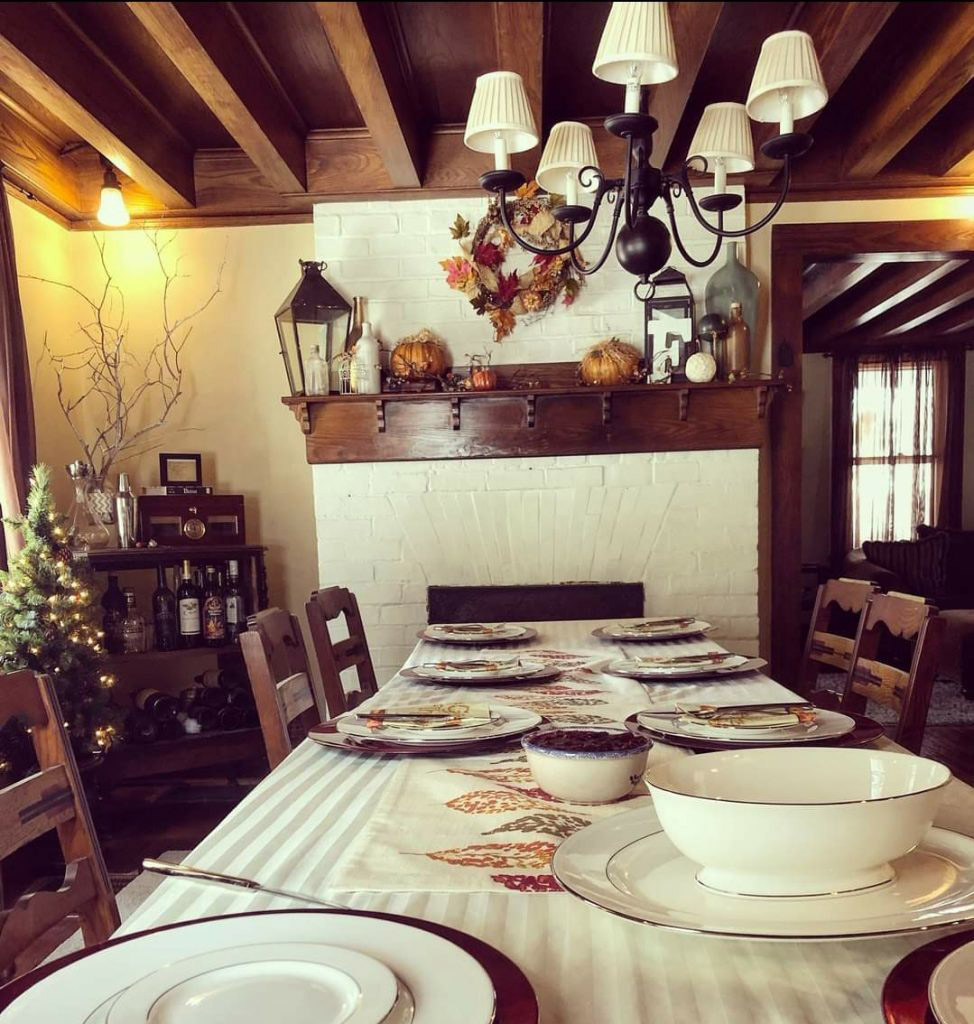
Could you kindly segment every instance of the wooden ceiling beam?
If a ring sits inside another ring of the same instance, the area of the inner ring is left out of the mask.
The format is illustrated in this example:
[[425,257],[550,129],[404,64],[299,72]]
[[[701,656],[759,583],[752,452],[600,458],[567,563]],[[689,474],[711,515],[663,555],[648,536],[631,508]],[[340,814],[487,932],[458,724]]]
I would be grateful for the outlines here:
[[880,267],[882,264],[863,262],[820,262],[807,267],[803,280],[803,315],[806,320],[834,301]]
[[4,106],[0,105],[0,157],[5,169],[21,185],[36,195],[39,201],[48,206],[58,214],[69,219],[81,217],[81,202],[77,177],[72,167],[62,159],[58,151],[50,141],[15,115]]
[[[497,69],[517,72],[521,76],[540,138],[540,146],[530,151],[512,155],[512,167],[522,172],[529,181],[533,176],[538,165],[545,138],[545,128],[543,98],[543,62],[545,31],[544,21],[546,4],[531,2],[494,2],[493,7]],[[492,166],[491,158],[481,156],[482,171]],[[471,79],[469,92],[472,97],[474,83]]]
[[137,93],[133,93],[126,85],[79,36],[53,5],[44,3],[4,3],[0,5],[0,64],[6,74],[47,108],[54,115],[129,176],[139,181],[171,209],[188,209],[194,204],[193,152],[184,139],[174,135]]
[[863,108],[863,116],[846,145],[843,166],[844,174],[852,179],[874,178],[967,84],[974,74],[974,4],[953,3],[940,5],[939,20],[926,40],[918,41],[919,48],[906,66],[899,66],[893,73],[886,67],[884,75],[884,91],[877,101]]
[[328,2],[320,2],[315,4],[336,60],[360,111],[385,168],[395,187],[420,188],[423,180],[423,142],[407,86],[399,64],[397,48],[380,4]]
[[925,289],[908,301],[896,306],[888,313],[876,320],[875,326],[877,330],[896,337],[905,332],[919,329],[928,330],[928,326],[953,309],[974,299],[974,260],[964,260],[963,265],[932,287]]
[[915,262],[883,264],[859,287],[846,293],[844,297],[829,305],[805,322],[806,336],[820,343],[847,334],[865,325],[867,331],[872,332],[878,317],[919,293],[956,269],[961,261]]
[[306,188],[306,174],[303,125],[296,124],[292,113],[278,95],[276,86],[260,66],[228,3],[195,4],[160,2],[129,2],[128,7],[270,184],[279,192],[301,192]]

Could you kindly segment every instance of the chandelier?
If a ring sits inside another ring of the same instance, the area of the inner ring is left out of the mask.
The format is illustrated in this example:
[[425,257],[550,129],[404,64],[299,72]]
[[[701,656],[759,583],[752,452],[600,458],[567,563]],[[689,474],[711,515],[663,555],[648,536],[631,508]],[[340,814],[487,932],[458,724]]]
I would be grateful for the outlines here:
[[[809,150],[812,136],[794,130],[794,121],[821,110],[829,98],[811,37],[803,31],[784,31],[768,37],[763,44],[745,104],[728,102],[710,104],[704,109],[685,162],[675,173],[665,173],[651,164],[653,136],[659,123],[645,111],[646,86],[664,84],[678,75],[677,55],[666,3],[613,2],[593,65],[594,76],[625,87],[624,111],[606,119],[604,129],[628,143],[624,178],[606,178],[599,169],[591,129],[581,122],[559,122],[553,126],[535,177],[539,185],[558,200],[550,212],[569,227],[568,243],[560,248],[540,249],[517,234],[507,210],[508,196],[526,183],[523,175],[510,168],[509,155],[530,150],[540,141],[522,79],[515,72],[499,71],[478,76],[464,136],[468,149],[494,154],[495,167],[480,177],[480,185],[495,197],[500,217],[511,237],[528,252],[549,255],[569,254],[577,272],[591,275],[603,266],[614,244],[620,266],[638,278],[633,291],[642,302],[654,294],[653,275],[668,263],[673,243],[691,266],[705,267],[714,261],[724,240],[751,235],[771,221],[785,202],[790,186],[792,160]],[[755,165],[750,120],[779,124],[779,134],[762,144],[763,155],[782,164],[781,194],[767,215],[747,229],[725,229],[723,216],[742,202],[741,196],[726,191],[727,174],[752,171]],[[695,219],[715,238],[713,253],[701,261],[691,256],[680,238],[673,201],[683,194]],[[577,252],[595,226],[603,201],[613,209],[606,249],[588,265]],[[692,172],[713,176],[713,188],[698,198],[689,179]],[[663,201],[670,227],[649,212],[659,198]],[[578,202],[580,189],[593,195],[591,208]]]

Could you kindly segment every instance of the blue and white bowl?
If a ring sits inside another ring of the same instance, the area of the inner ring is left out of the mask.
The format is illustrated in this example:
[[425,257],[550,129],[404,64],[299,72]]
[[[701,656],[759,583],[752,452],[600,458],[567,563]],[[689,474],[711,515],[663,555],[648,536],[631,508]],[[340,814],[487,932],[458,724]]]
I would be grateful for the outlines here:
[[[527,735],[521,740],[533,778],[538,786],[551,796],[574,804],[600,804],[612,802],[627,796],[642,779],[646,766],[651,742],[647,738],[623,730],[593,729],[587,727],[548,730]],[[551,743],[552,734],[570,736],[583,732],[603,734],[607,737],[627,736],[628,748],[623,750],[573,749],[568,745],[563,749]]]

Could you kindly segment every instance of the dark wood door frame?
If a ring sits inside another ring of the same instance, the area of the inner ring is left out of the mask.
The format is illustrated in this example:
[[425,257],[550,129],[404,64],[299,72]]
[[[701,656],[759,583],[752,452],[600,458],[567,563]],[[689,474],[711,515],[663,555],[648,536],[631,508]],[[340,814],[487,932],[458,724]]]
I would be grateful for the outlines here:
[[775,482],[773,498],[763,521],[771,525],[761,538],[761,564],[770,567],[770,586],[762,586],[761,611],[762,636],[768,638],[772,673],[784,683],[796,683],[801,654],[800,616],[802,429],[802,395],[801,358],[803,350],[802,275],[806,262],[870,260],[891,261],[941,260],[969,256],[974,250],[974,220],[937,220],[775,225],[772,229],[771,260],[772,270],[770,332],[773,374],[782,376],[793,388],[780,396],[771,407],[771,474]]

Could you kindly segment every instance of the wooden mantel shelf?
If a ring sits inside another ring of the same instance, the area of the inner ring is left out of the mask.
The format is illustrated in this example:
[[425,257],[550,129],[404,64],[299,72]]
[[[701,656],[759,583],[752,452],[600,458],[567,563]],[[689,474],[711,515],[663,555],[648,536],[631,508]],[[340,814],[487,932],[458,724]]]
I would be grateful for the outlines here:
[[787,386],[783,381],[757,379],[732,383],[635,385],[612,387],[545,387],[476,392],[401,393],[285,397],[281,401],[291,409],[306,436],[307,458],[310,464],[436,459],[601,454],[647,451],[721,449],[763,447],[767,434],[767,407],[776,391]]

